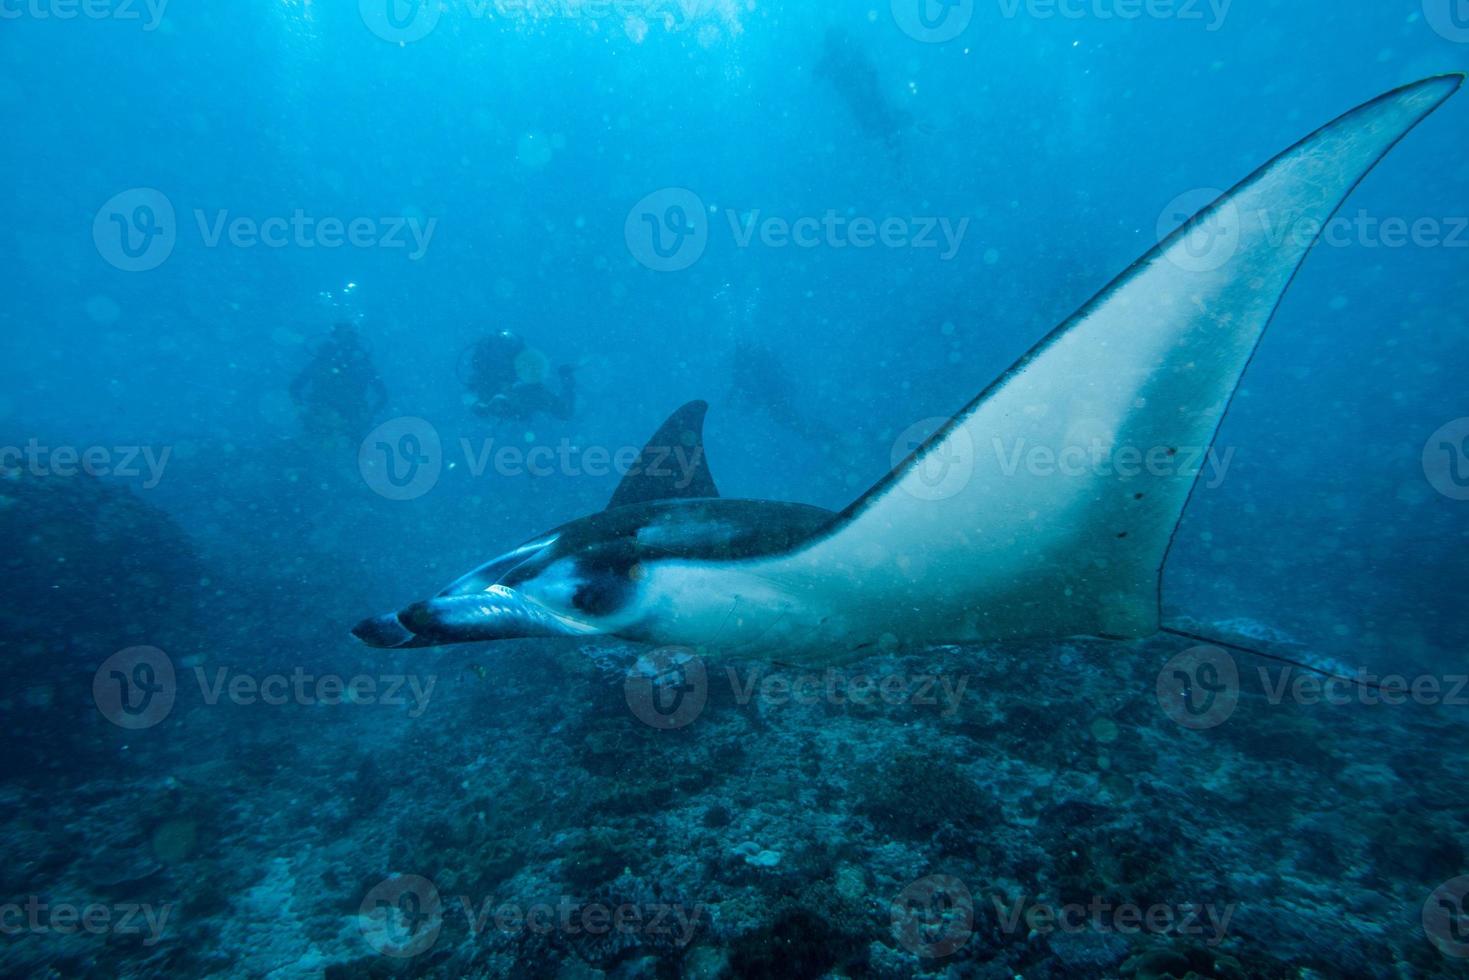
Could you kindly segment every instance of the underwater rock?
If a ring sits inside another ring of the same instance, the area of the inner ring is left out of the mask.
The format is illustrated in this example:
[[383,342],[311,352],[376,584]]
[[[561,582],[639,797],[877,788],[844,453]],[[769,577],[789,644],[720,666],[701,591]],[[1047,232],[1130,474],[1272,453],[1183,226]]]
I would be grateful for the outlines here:
[[1047,943],[1057,959],[1061,961],[1069,971],[1075,971],[1077,975],[1098,976],[1125,958],[1130,948],[1128,942],[1116,933],[1101,931],[1067,932],[1054,932],[1047,937]]
[[166,514],[144,502],[130,488],[81,473],[65,476],[7,469],[0,485],[7,506],[0,507],[0,539],[5,542],[0,568],[6,584],[0,611],[0,661],[6,664],[10,684],[0,694],[0,710],[7,716],[7,751],[0,754],[0,778],[49,779],[106,762],[127,734],[104,719],[91,699],[91,677],[110,656],[129,645],[181,650],[198,645],[204,620],[196,595],[205,573],[188,538]]
[[1239,962],[1231,956],[1199,947],[1186,947],[1182,949],[1160,948],[1141,953],[1127,960],[1121,967],[1122,976],[1136,980],[1245,980],[1248,975]]
[[781,853],[776,851],[761,848],[757,843],[747,841],[734,848],[734,853],[741,856],[746,863],[757,868],[773,869],[781,863]]
[[792,980],[813,980],[839,968],[860,971],[867,952],[865,945],[859,945],[852,937],[844,935],[830,922],[803,910],[790,910],[773,922],[768,928],[742,938],[733,945],[730,955],[731,972],[738,977],[786,977]]

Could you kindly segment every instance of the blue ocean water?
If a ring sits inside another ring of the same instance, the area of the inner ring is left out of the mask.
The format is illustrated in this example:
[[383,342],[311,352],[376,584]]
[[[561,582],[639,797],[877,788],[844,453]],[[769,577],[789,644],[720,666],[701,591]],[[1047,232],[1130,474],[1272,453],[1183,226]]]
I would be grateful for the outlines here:
[[[369,650],[348,633],[364,616],[405,606],[535,535],[606,507],[628,462],[679,405],[707,399],[707,459],[722,496],[845,508],[1052,329],[1218,194],[1325,122],[1395,86],[1469,67],[1469,14],[1461,1],[909,0],[844,7],[708,0],[254,0],[0,0],[0,154],[12,217],[0,239],[7,289],[0,305],[0,522],[7,533],[0,653],[7,663],[0,960],[12,976],[1456,976],[1463,970],[1469,805],[1460,774],[1469,570],[1469,305],[1469,99],[1450,99],[1357,187],[1285,296],[1203,468],[1162,577],[1167,618],[1298,664],[1233,651],[1232,717],[1181,725],[1160,692],[1181,640],[886,645],[831,668],[686,650],[673,660],[624,639],[529,639],[437,649]],[[677,725],[643,716],[670,673],[701,699]],[[515,333],[503,383],[483,382],[482,341]],[[1399,705],[1370,686],[1387,674],[1416,687]],[[1301,664],[1372,681],[1327,686]]]

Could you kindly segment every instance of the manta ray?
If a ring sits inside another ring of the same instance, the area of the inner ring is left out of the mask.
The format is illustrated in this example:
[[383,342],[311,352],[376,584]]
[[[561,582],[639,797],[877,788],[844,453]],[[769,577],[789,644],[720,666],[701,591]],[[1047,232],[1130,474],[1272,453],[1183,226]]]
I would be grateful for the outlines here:
[[[829,663],[877,649],[941,644],[1092,637],[1132,641],[1164,632],[1200,638],[1163,623],[1162,570],[1199,472],[1171,465],[1051,467],[1015,466],[999,446],[1045,447],[1053,455],[1130,447],[1157,463],[1210,448],[1235,392],[1288,286],[1324,228],[1359,183],[1398,142],[1461,87],[1463,74],[1434,76],[1389,92],[1339,117],[1266,164],[1172,233],[1020,359],[867,492],[839,513],[793,503],[722,498],[703,453],[704,402],[686,404],[663,425],[622,481],[606,510],[536,536],[457,580],[433,598],[357,624],[353,634],[373,648],[410,648],[523,638],[613,636],[637,642],[802,664]],[[672,465],[675,449],[693,465]]]

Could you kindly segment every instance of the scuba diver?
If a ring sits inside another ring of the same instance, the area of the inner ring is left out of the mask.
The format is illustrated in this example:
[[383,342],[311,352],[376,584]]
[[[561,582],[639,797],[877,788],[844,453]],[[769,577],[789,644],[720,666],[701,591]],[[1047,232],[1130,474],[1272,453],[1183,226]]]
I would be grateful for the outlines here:
[[559,366],[560,392],[553,391],[545,382],[549,363],[543,354],[527,345],[523,338],[509,330],[503,330],[480,339],[469,352],[468,377],[460,377],[468,391],[471,410],[478,416],[515,421],[527,421],[542,413],[560,420],[570,419],[575,409],[574,369],[568,365]]
[[355,325],[349,322],[338,322],[333,326],[331,334],[292,382],[289,390],[307,434],[322,438],[343,436],[353,439],[360,438],[371,426],[372,419],[388,404],[387,391],[357,333]]
[[747,410],[762,412],[775,424],[791,432],[811,445],[826,449],[836,442],[837,434],[822,422],[799,413],[794,406],[801,402],[797,386],[780,357],[771,349],[741,337],[736,343],[731,360],[731,379],[730,398],[733,403]]
[[911,113],[894,107],[883,91],[876,66],[846,31],[834,27],[826,34],[822,56],[815,70],[815,76],[829,81],[855,118],[858,128],[868,136],[880,142],[895,156],[901,155],[903,135],[915,125]]

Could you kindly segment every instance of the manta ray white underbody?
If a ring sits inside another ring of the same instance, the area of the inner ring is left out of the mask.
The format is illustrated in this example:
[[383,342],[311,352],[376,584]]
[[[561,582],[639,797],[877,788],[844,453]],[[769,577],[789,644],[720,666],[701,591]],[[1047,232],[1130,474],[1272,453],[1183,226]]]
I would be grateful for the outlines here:
[[[1096,458],[1097,447],[1155,463],[1208,450],[1275,309],[1323,228],[1369,171],[1409,132],[1461,87],[1463,76],[1447,74],[1402,87],[1347,113],[1265,165],[1162,242],[992,384],[883,480],[839,515],[795,505],[721,500],[706,469],[687,487],[664,486],[646,473],[628,479],[608,510],[539,537],[461,580],[434,599],[360,624],[354,633],[373,646],[405,647],[535,636],[610,634],[642,641],[808,662],[835,659],[879,645],[1090,636],[1139,639],[1160,630],[1160,580],[1176,529],[1197,479],[1196,466],[1093,466],[1065,471],[1016,465],[1006,454],[1014,446],[1042,447],[1054,458]],[[654,439],[698,440],[703,405],[682,409]]]

